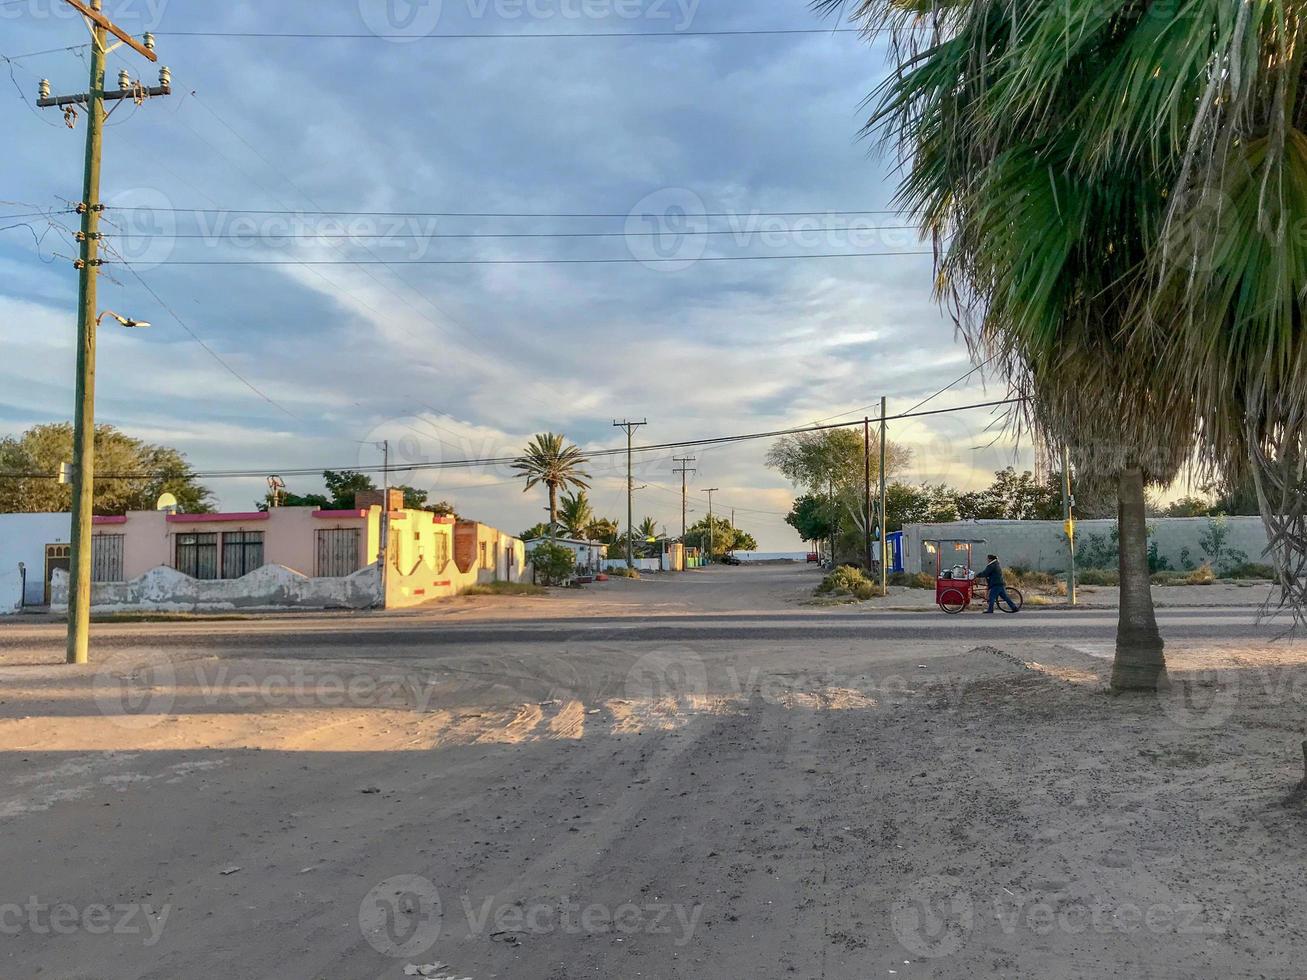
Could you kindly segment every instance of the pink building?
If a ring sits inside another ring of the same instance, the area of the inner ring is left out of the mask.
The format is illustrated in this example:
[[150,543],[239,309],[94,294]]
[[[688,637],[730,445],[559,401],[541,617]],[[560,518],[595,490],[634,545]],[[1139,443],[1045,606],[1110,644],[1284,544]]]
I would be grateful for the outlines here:
[[[387,501],[380,490],[358,495],[355,509],[341,511],[282,506],[265,512],[210,514],[176,514],[159,511],[95,518],[93,534],[93,606],[103,609],[228,609],[405,607],[456,594],[477,582],[520,581],[526,573],[525,551],[520,540],[486,525],[402,508],[402,496],[395,490]],[[50,596],[52,607],[67,606],[67,576],[56,570]]]

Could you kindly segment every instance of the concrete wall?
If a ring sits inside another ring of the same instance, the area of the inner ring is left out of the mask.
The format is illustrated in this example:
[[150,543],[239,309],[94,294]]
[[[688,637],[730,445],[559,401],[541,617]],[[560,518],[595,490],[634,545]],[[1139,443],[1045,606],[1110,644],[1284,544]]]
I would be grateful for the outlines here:
[[19,605],[21,576],[18,571],[19,562],[25,564],[27,573],[26,604],[38,606],[44,604],[45,545],[50,544],[67,544],[70,538],[71,517],[67,514],[0,514],[0,615],[15,612]]
[[[291,609],[371,608],[382,603],[379,567],[373,564],[347,577],[311,578],[280,565],[266,565],[239,579],[223,580],[196,580],[168,567],[159,566],[132,580],[121,583],[95,583],[92,588],[92,607],[99,611],[169,611],[180,612],[249,611]],[[68,575],[60,571],[55,573],[51,611],[67,611]]]
[[[662,571],[662,558],[633,558],[633,565],[637,571]],[[619,559],[606,559],[604,569],[626,568],[626,558]]]
[[[977,539],[983,543],[974,544],[974,561],[982,563],[987,552],[997,553],[1006,566],[1020,565],[1040,570],[1064,571],[1069,561],[1062,521],[993,521],[981,520],[929,525],[909,525],[904,528],[904,565],[906,571],[935,573],[935,559],[922,543],[934,539]],[[1191,560],[1196,566],[1207,558],[1198,540],[1208,532],[1209,518],[1153,518],[1148,521],[1161,556],[1177,569],[1182,568],[1182,549],[1188,548]],[[1225,547],[1244,551],[1251,562],[1267,561],[1264,554],[1269,540],[1260,517],[1226,517],[1229,530]],[[1113,520],[1085,520],[1076,523],[1077,549],[1082,551],[1089,535],[1097,535],[1106,540],[1115,524]],[[945,557],[945,568],[962,559],[962,555],[949,552]]]

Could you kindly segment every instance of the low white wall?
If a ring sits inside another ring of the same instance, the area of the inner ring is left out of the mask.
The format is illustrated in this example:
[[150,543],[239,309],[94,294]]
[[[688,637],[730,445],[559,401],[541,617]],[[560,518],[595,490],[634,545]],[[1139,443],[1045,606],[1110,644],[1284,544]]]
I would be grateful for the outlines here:
[[[661,558],[634,558],[633,563],[636,570],[643,571],[662,571]],[[605,569],[625,568],[627,564],[624,558],[620,559],[607,559],[604,565]]]
[[[25,563],[27,571],[27,604],[39,606],[44,603],[45,546],[49,544],[64,544],[70,541],[71,516],[67,513],[33,513],[29,514],[0,514],[0,576],[8,577],[11,572],[16,575],[18,562]],[[6,591],[0,591],[0,612],[10,611]],[[8,590],[8,584],[0,586],[0,590]]]
[[[239,579],[227,580],[197,580],[165,566],[156,567],[142,576],[126,583],[96,583],[92,589],[92,607],[101,611],[157,611],[170,612],[348,608],[359,609],[380,606],[382,595],[379,568],[373,564],[349,576],[337,578],[311,578],[281,565],[266,565]],[[52,611],[66,611],[68,598],[68,575],[56,570],[52,586]]]
[[[934,559],[924,557],[923,540],[954,539],[981,539],[985,544],[976,544],[974,558],[978,568],[987,552],[998,554],[1005,565],[1018,565],[1044,571],[1064,571],[1069,563],[1062,521],[1021,521],[981,520],[938,524],[907,525],[904,529],[904,565],[907,572],[935,572]],[[1156,541],[1160,555],[1178,570],[1182,565],[1182,552],[1187,549],[1190,561],[1197,565],[1207,557],[1199,542],[1209,529],[1209,518],[1150,518],[1147,523],[1151,529],[1150,541]],[[1225,547],[1243,551],[1250,562],[1264,562],[1268,538],[1261,517],[1238,516],[1226,518],[1228,533]],[[1076,523],[1077,548],[1082,550],[1089,535],[1096,535],[1106,540],[1117,522],[1111,520],[1084,520]]]
[[0,568],[0,615],[14,614],[18,612],[22,603],[22,578],[15,564],[12,568]]

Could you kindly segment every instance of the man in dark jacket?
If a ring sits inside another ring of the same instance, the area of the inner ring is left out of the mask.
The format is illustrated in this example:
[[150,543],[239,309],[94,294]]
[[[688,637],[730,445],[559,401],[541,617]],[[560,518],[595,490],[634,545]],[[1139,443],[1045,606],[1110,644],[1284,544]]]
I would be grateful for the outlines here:
[[1015,605],[1006,591],[1002,569],[997,555],[990,554],[986,557],[988,563],[979,576],[986,581],[988,588],[988,607],[984,612],[991,615],[994,611],[996,602],[1001,599],[1009,609]]

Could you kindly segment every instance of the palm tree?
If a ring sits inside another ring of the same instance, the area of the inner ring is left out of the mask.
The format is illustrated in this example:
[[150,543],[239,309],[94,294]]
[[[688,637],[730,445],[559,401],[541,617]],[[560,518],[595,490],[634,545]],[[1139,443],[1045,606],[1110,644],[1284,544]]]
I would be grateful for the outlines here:
[[656,520],[653,517],[645,516],[635,530],[635,535],[639,542],[648,544],[650,538],[658,538],[658,528]]
[[551,534],[555,532],[558,515],[558,493],[570,487],[588,489],[589,474],[581,469],[588,460],[577,446],[567,444],[563,434],[543,433],[535,436],[511,466],[526,477],[525,492],[540,484],[544,484],[548,491]]
[[[936,248],[937,286],[977,360],[990,360],[1004,370],[1015,392],[1028,398],[1017,424],[1028,424],[1048,444],[1069,446],[1081,486],[1110,485],[1119,497],[1121,604],[1112,686],[1119,690],[1156,688],[1166,669],[1153,609],[1147,562],[1145,487],[1171,481],[1195,444],[1195,396],[1177,383],[1177,369],[1158,333],[1142,329],[1157,280],[1149,262],[1157,250],[1169,192],[1180,171],[1180,154],[1161,137],[1145,166],[1139,133],[1111,133],[1119,123],[1120,80],[1133,82],[1138,111],[1165,86],[1153,80],[1154,70],[1173,56],[1146,47],[1141,37],[1166,27],[1150,5],[1128,0],[1069,0],[1056,4],[1029,4],[1008,0],[860,0],[856,15],[868,26],[892,31],[904,66],[879,89],[868,130],[897,145],[901,158],[910,160],[898,203],[916,216]],[[842,0],[818,0],[818,7],[841,8]],[[1172,54],[1185,65],[1183,44]]]
[[575,493],[564,495],[559,510],[559,516],[562,526],[569,536],[576,539],[584,539],[588,529],[594,518],[594,513],[585,490],[580,490]]

